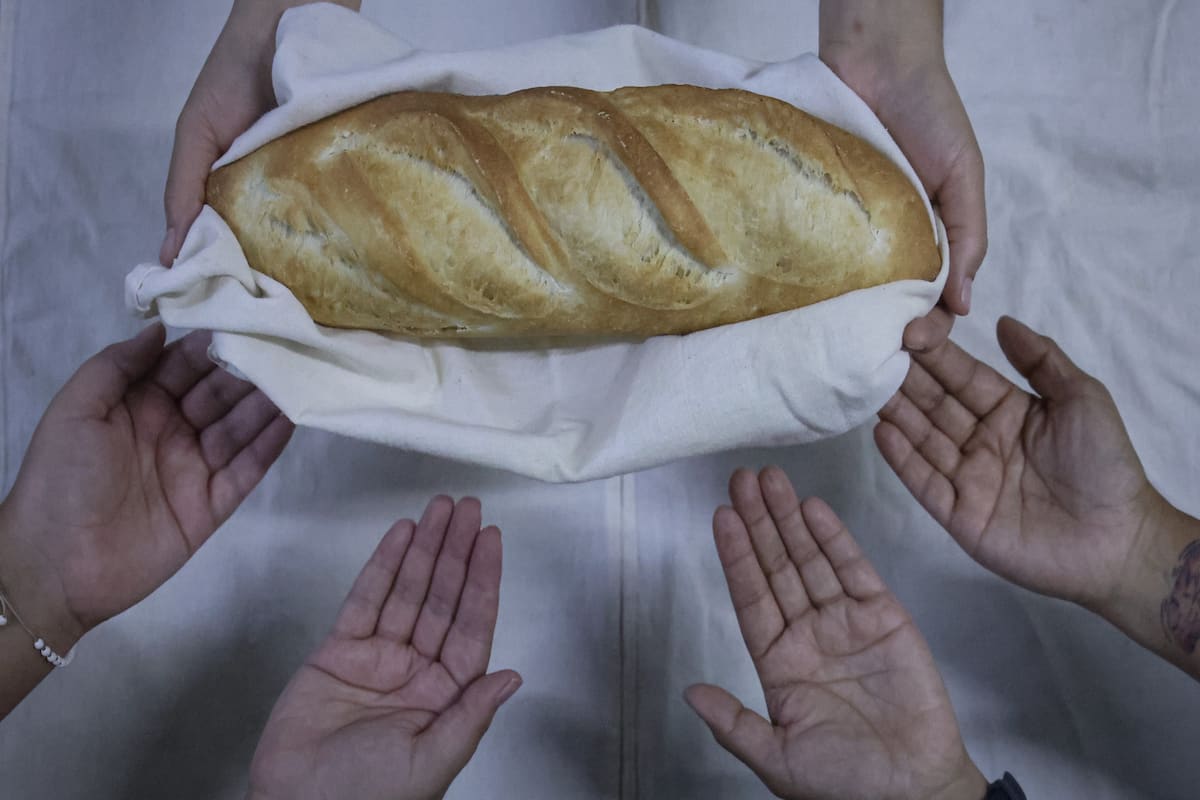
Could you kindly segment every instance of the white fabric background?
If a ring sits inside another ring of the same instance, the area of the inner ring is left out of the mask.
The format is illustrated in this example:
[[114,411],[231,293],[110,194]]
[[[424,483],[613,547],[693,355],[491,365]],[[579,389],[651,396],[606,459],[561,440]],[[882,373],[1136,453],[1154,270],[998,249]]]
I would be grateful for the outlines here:
[[[950,687],[969,748],[988,775],[1012,769],[1034,798],[1186,798],[1196,796],[1200,687],[1078,609],[1007,586],[975,567],[904,493],[862,429],[813,447],[708,457],[593,484],[553,486],[303,430],[247,505],[180,574],[142,605],[88,637],[75,664],[53,676],[0,727],[0,770],[7,798],[238,798],[259,727],[298,660],[324,634],[350,581],[391,518],[412,513],[435,491],[479,494],[488,518],[506,530],[506,572],[494,665],[520,669],[527,679],[451,792],[451,798],[767,797],[740,765],[717,748],[678,697],[691,680],[713,680],[759,703],[709,539],[708,522],[734,464],[781,461],[804,492],[822,494],[842,513],[927,636]],[[950,0],[947,10],[947,54],[987,157],[992,249],[976,285],[974,314],[956,327],[956,339],[997,366],[1002,363],[991,329],[998,314],[1011,312],[1057,337],[1072,355],[1111,387],[1153,480],[1176,504],[1200,513],[1200,377],[1194,309],[1200,296],[1200,197],[1199,3],[1108,0]],[[227,4],[168,2],[79,3],[0,0],[0,420],[0,482],[8,488],[40,412],[63,379],[94,349],[137,328],[122,309],[122,277],[129,264],[154,256],[162,234],[160,200],[175,116],[223,20]],[[429,47],[477,47],[643,19],[680,38],[748,57],[782,58],[815,48],[815,0],[660,0],[656,3],[543,0],[489,4],[367,1],[367,14]]]

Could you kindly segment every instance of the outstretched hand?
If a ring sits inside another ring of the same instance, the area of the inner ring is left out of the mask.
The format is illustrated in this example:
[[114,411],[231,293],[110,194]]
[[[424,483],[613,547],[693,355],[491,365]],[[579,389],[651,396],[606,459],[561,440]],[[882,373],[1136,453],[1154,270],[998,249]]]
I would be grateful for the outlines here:
[[1024,391],[949,341],[926,353],[917,353],[900,391],[882,409],[875,437],[882,455],[913,495],[974,559],[1001,576],[1032,590],[1096,608],[1117,590],[1125,568],[1137,562],[1132,556],[1140,531],[1161,500],[1148,481],[1111,396],[1100,382],[1080,370],[1054,342],[1010,318],[1001,318],[997,328],[998,341],[1011,364],[1028,379],[1036,395]]
[[494,526],[480,530],[481,512],[478,500],[464,499],[456,505],[447,497],[432,499],[419,523],[403,519],[389,530],[352,588],[330,636],[302,666],[275,706],[254,758],[250,797],[300,799],[337,797],[396,800],[440,798],[473,753],[499,707],[520,687],[520,677],[510,669],[486,674],[497,616],[501,563],[501,536]]
[[705,684],[689,687],[686,699],[709,726],[718,742],[750,767],[778,797],[809,799],[964,798],[976,800],[985,794],[986,783],[966,753],[948,697],[926,643],[904,609],[886,587],[835,513],[818,498],[799,502],[783,471],[770,467],[759,476],[741,469],[731,479],[732,508],[719,508],[713,521],[716,543],[742,634],[762,684],[771,721],[749,710],[723,689]]
[[60,653],[87,630],[137,603],[173,575],[235,510],[264,475],[288,442],[294,427],[260,390],[220,369],[207,356],[210,334],[195,332],[164,348],[164,329],[156,323],[132,339],[112,345],[84,363],[54,398],[36,429],[10,495],[0,507],[0,564],[11,569],[2,576],[13,602],[44,626],[39,631]]

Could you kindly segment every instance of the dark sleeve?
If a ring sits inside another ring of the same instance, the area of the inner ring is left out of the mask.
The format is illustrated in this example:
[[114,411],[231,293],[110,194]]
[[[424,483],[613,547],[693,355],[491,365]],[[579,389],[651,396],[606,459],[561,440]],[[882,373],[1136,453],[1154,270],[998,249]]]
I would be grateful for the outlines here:
[[1026,795],[1016,780],[1010,773],[1006,772],[1003,777],[989,785],[985,800],[1027,800]]

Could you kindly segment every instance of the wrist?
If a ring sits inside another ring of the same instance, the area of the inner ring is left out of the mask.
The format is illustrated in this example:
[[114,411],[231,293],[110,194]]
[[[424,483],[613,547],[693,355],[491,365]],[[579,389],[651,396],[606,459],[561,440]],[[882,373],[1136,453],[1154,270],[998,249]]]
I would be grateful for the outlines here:
[[946,69],[942,36],[942,0],[822,0],[820,10],[819,56],[837,75],[861,93],[859,85],[906,79],[915,73],[932,68]]
[[[228,55],[237,58],[249,59],[252,66],[266,69],[269,75],[274,55],[276,32],[281,17],[288,9],[317,2],[317,0],[235,0],[226,23],[213,50],[225,43],[229,46]],[[326,0],[356,12],[360,10],[362,0]]]
[[[47,558],[28,537],[33,527],[22,522],[9,500],[0,503],[0,590],[19,614],[34,636],[41,638],[61,655],[66,655],[87,630],[72,611],[59,575]],[[12,619],[10,625],[20,628]]]
[[[266,31],[269,36],[273,38],[276,27],[282,14],[289,9],[318,2],[320,0],[235,0],[229,18],[235,26],[251,31]],[[361,9],[361,0],[324,0],[356,12]]]
[[968,755],[962,767],[951,781],[940,790],[930,796],[931,800],[984,800],[988,790],[988,782]]
[[214,47],[214,52],[223,47],[227,48],[229,56],[250,61],[255,66],[265,66],[269,69],[274,54],[276,29],[281,15],[286,9],[300,3],[281,0],[236,0]]
[[1095,607],[1085,605],[1141,644],[1171,657],[1166,650],[1172,639],[1164,614],[1164,604],[1172,596],[1181,556],[1190,543],[1200,539],[1200,521],[1182,512],[1151,488],[1139,521],[1133,544],[1115,585]]

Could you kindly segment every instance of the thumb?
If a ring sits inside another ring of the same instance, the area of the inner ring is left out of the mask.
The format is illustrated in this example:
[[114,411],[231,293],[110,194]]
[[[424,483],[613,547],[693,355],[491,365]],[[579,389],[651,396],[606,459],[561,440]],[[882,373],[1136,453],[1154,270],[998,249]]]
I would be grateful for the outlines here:
[[780,740],[774,727],[760,715],[746,708],[733,696],[721,688],[705,684],[695,684],[685,691],[685,700],[707,725],[718,743],[754,771],[773,790],[784,783],[780,768],[785,762]]
[[946,305],[957,315],[966,315],[970,311],[972,282],[986,255],[988,244],[987,222],[983,159],[974,143],[955,163],[946,181],[938,192],[937,199],[949,240],[950,268],[943,295]]
[[1008,360],[1019,373],[1027,379],[1035,392],[1046,399],[1062,399],[1076,391],[1081,381],[1089,380],[1089,376],[1075,365],[1053,339],[1039,334],[1014,318],[1005,316],[1000,319],[997,326],[998,341]]
[[207,179],[212,166],[221,154],[221,149],[207,122],[191,107],[193,102],[190,98],[177,122],[173,148],[164,195],[164,205],[167,229],[159,254],[160,263],[168,267],[178,255],[187,232],[204,205]]
[[165,329],[160,321],[146,327],[133,338],[112,344],[86,361],[67,382],[58,396],[74,406],[102,417],[121,401],[130,385],[144,377],[157,362],[165,341]]
[[519,674],[510,669],[479,677],[465,689],[456,702],[440,714],[421,737],[427,738],[431,752],[451,759],[454,772],[461,770],[473,754],[490,725],[497,711],[521,686],[522,680]]

